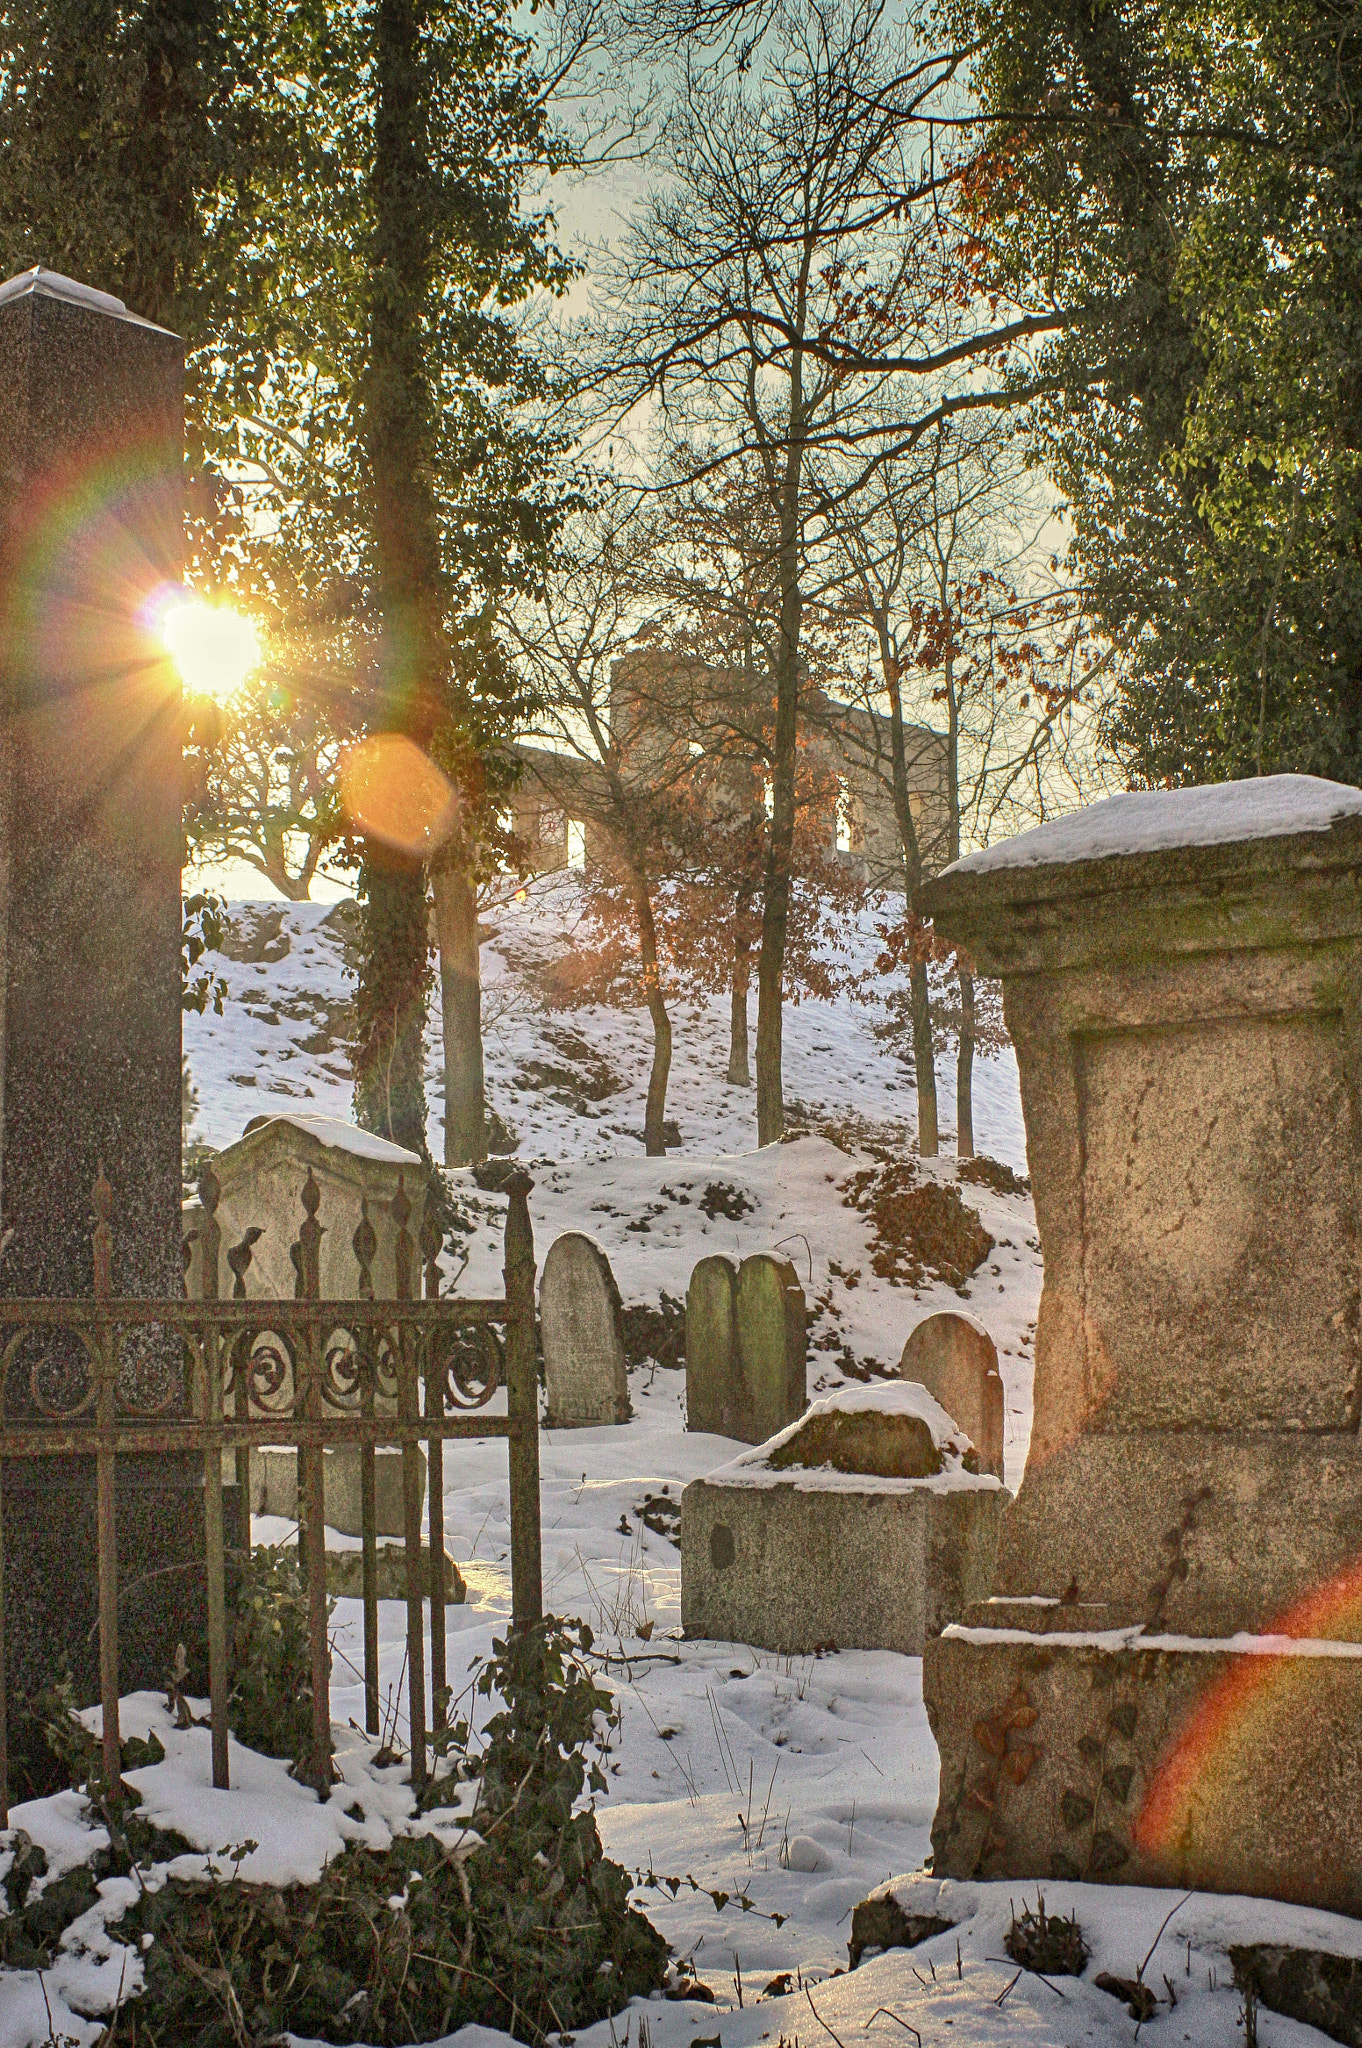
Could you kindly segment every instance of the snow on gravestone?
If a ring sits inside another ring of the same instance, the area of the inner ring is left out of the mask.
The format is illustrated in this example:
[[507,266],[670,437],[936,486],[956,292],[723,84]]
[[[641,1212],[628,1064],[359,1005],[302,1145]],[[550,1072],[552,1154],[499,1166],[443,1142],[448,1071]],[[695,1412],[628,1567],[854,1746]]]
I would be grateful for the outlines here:
[[540,1315],[550,1427],[571,1427],[624,1423],[631,1413],[627,1382],[621,1297],[604,1249],[585,1233],[569,1232],[557,1237],[546,1256],[540,1288]]
[[901,1356],[901,1377],[924,1385],[971,1441],[978,1455],[980,1471],[1003,1477],[1004,1398],[996,1348],[984,1327],[968,1315],[947,1311],[930,1316],[919,1323],[910,1334]]

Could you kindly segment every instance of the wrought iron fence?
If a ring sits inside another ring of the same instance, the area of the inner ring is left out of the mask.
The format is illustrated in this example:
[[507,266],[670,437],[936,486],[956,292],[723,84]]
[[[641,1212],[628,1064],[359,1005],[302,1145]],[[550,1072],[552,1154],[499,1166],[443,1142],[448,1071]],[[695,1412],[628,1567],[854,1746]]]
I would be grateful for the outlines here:
[[[388,1445],[402,1449],[411,1776],[418,1788],[427,1775],[426,1659],[421,1607],[430,1603],[430,1683],[437,1702],[446,1688],[443,1446],[449,1440],[503,1436],[508,1439],[513,1629],[528,1627],[542,1617],[534,1251],[525,1173],[508,1174],[503,1298],[440,1297],[440,1234],[427,1216],[418,1248],[408,1228],[412,1206],[401,1182],[390,1209],[397,1228],[395,1298],[375,1299],[371,1268],[378,1244],[365,1201],[352,1241],[357,1265],[356,1299],[319,1298],[320,1190],[310,1168],[302,1192],[303,1219],[292,1254],[298,1289],[294,1300],[247,1298],[251,1234],[225,1253],[234,1278],[232,1299],[217,1298],[222,1232],[215,1216],[220,1192],[210,1166],[198,1183],[204,1218],[197,1233],[201,1299],[118,1299],[111,1296],[112,1193],[101,1166],[94,1190],[94,1290],[91,1300],[0,1299],[0,1460],[59,1456],[93,1458],[95,1466],[103,1773],[115,1793],[119,1783],[119,1567],[115,1529],[115,1477],[122,1454],[177,1452],[202,1455],[213,1784],[228,1787],[228,1670],[223,1460],[232,1451],[248,1530],[250,1449],[281,1444],[297,1448],[299,1551],[307,1582],[313,1718],[311,1773],[319,1787],[329,1780],[331,1739],[323,1461],[327,1448],[359,1449],[366,1727],[379,1732],[376,1450]],[[0,1827],[8,1823],[3,1543],[0,1539]],[[422,1558],[420,1445],[427,1446],[429,1565]],[[146,1360],[170,1354],[179,1362],[167,1373],[149,1375]],[[507,1395],[505,1415],[486,1412],[502,1385]],[[415,1295],[418,1251],[426,1298]]]

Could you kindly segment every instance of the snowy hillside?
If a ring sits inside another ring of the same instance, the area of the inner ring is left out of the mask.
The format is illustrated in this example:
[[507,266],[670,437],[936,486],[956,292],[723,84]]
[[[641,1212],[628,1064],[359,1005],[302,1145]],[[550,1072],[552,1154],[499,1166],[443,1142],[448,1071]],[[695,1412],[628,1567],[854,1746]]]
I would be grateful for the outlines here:
[[[642,1017],[609,1010],[548,1010],[541,967],[572,940],[571,884],[503,912],[485,956],[490,1096],[536,1180],[531,1204],[539,1259],[562,1228],[587,1228],[606,1245],[633,1321],[632,1420],[623,1426],[544,1432],[541,1444],[545,1604],[589,1621],[624,1720],[600,1821],[607,1850],[641,1875],[637,1901],[709,1988],[714,2004],[648,2002],[578,2036],[578,2048],[876,2048],[876,2043],[1127,2045],[1141,2028],[1096,1975],[1145,1976],[1160,1998],[1149,2037],[1229,2048],[1244,2032],[1226,1947],[1236,1939],[1294,1939],[1353,1955],[1362,1945],[1349,1922],[1259,1903],[1077,1885],[1046,1887],[1048,1910],[1076,1914],[1093,1952],[1081,1982],[1016,1972],[1002,1946],[1012,1905],[1036,1904],[1034,1886],[917,1884],[923,1905],[953,1925],[917,1950],[892,1950],[845,1975],[852,1910],[877,1883],[923,1869],[936,1797],[937,1757],[922,1705],[920,1659],[856,1650],[796,1658],[680,1636],[679,1500],[684,1484],[729,1460],[734,1444],[684,1429],[684,1376],[664,1360],[692,1263],[706,1252],[782,1247],[797,1265],[810,1307],[810,1393],[894,1369],[907,1333],[923,1314],[965,1300],[997,1340],[1008,1394],[1007,1475],[1015,1487],[1025,1459],[1040,1261],[1029,1198],[958,1179],[953,1156],[912,1164],[913,1090],[866,1014],[849,1003],[804,1005],[786,1018],[786,1087],[802,1137],[757,1153],[751,1093],[725,1087],[726,1019],[721,1004],[677,1015],[671,1110],[681,1142],[663,1161],[645,1159],[639,1138],[649,1051]],[[232,995],[224,1018],[187,1019],[185,1041],[198,1102],[196,1135],[217,1146],[238,1136],[249,1117],[294,1106],[348,1115],[344,917],[321,905],[240,913],[235,951],[262,956],[223,962]],[[299,1875],[345,1838],[381,1843],[408,1813],[401,1768],[377,1769],[363,1736],[361,1608],[343,1599],[335,1608],[332,1706],[344,1779],[322,1810],[275,1765],[233,1763],[245,1799],[210,1792],[208,1733],[179,1733],[149,1694],[124,1704],[125,1733],[155,1727],[167,1761],[136,1773],[148,1816],[209,1852],[252,1840],[251,1876]],[[453,1684],[506,1626],[510,1605],[506,1451],[500,1442],[470,1442],[446,1451],[445,1536],[467,1579],[468,1601],[447,1614]],[[143,1964],[103,1931],[122,1906],[115,1893],[73,1927],[45,1981],[19,1971],[0,1974],[0,2048],[64,2039],[94,2044],[118,1986],[135,1993]],[[934,1277],[893,1225],[906,1197],[955,1188],[995,1243],[970,1276]],[[479,1291],[499,1285],[500,1204],[459,1173],[450,1180],[469,1227],[446,1257],[450,1282]],[[977,1067],[976,1135],[987,1154],[1020,1172],[1026,1157],[1011,1057]],[[58,1871],[91,1851],[75,1794],[14,1811]],[[381,1605],[382,1693],[400,1703],[406,1610]],[[1275,2048],[1323,2037],[1269,2013],[1257,2038]],[[510,2048],[506,2036],[470,2028],[459,2048]],[[257,1539],[288,1537],[284,1522],[257,1518]],[[941,1072],[943,1124],[952,1126],[952,1075]],[[430,1141],[439,1156],[439,1086],[433,1087]],[[438,1015],[432,1019],[430,1073],[438,1074]],[[682,1879],[675,1897],[646,1879]]]
[[[779,1249],[796,1264],[811,1312],[811,1395],[842,1384],[845,1371],[894,1370],[911,1327],[928,1313],[966,1301],[995,1337],[1009,1391],[1009,1474],[1019,1478],[1029,1426],[1030,1342],[1039,1300],[1040,1264],[1030,1200],[977,1184],[961,1190],[996,1245],[988,1261],[959,1288],[926,1273],[912,1286],[876,1274],[873,1227],[862,1207],[878,1190],[864,1178],[912,1155],[917,1112],[909,1074],[874,1032],[875,1015],[848,999],[792,1006],[785,1020],[785,1090],[794,1142],[756,1150],[754,1091],[727,1085],[727,1001],[677,1008],[669,1111],[681,1139],[664,1160],[645,1157],[641,1137],[651,1043],[642,1011],[547,1007],[543,968],[571,948],[579,901],[572,877],[559,877],[499,913],[484,959],[488,1097],[536,1181],[531,1206],[539,1258],[563,1229],[586,1229],[607,1248],[626,1305],[681,1304],[691,1269],[700,1256]],[[199,1104],[192,1134],[217,1147],[238,1137],[251,1117],[297,1108],[345,1118],[351,1113],[351,1085],[346,1053],[346,906],[237,905],[234,950],[264,957],[218,961],[231,990],[224,1016],[187,1017],[184,1046]],[[1024,1174],[1025,1142],[1011,1051],[975,1065],[975,1132],[981,1151]],[[449,1181],[472,1228],[445,1260],[450,1279],[472,1293],[499,1290],[502,1204],[456,1172]],[[441,1157],[443,1106],[438,995],[429,1020],[430,1146]],[[920,1179],[956,1185],[950,1135],[942,1159],[919,1164]],[[953,1130],[954,1067],[943,1059],[938,1085],[943,1125]],[[868,923],[849,942],[867,960],[877,947]]]

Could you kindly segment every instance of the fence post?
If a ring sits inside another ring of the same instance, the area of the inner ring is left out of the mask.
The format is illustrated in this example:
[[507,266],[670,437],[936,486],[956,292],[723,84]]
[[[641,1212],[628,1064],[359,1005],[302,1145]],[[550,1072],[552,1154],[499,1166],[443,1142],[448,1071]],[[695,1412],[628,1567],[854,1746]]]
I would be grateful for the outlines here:
[[[418,1443],[404,1440],[402,1447],[409,1705],[409,1732],[412,1787],[419,1792],[426,1780],[425,1662],[422,1617],[423,1592],[420,1563],[421,1531],[421,1481]],[[407,1226],[412,1209],[400,1171],[398,1189],[390,1208],[398,1227],[395,1247],[396,1293],[400,1302],[411,1300],[413,1242]],[[404,1425],[419,1422],[419,1397],[414,1329],[411,1324],[399,1319],[399,1413]]]
[[[429,1594],[430,1604],[431,1683],[434,1725],[441,1729],[446,1721],[444,1695],[448,1692],[445,1617],[445,1566],[443,1437],[433,1432],[427,1443],[427,1487],[430,1554]],[[438,1343],[439,1330],[429,1329],[425,1337],[425,1414],[439,1422],[444,1419],[446,1362]],[[439,1257],[443,1237],[431,1213],[431,1194],[427,1191],[419,1247],[424,1268],[424,1291],[427,1301],[438,1300],[440,1290]]]
[[512,1574],[512,1627],[517,1634],[538,1624],[543,1613],[539,1453],[539,1410],[535,1323],[535,1257],[528,1199],[534,1181],[521,1169],[507,1177],[508,1208],[505,1235],[504,1278],[507,1307],[506,1350]]
[[[366,1732],[376,1735],[380,1732],[377,1567],[376,1449],[371,1438],[360,1446],[361,1539],[362,1543],[362,1597],[364,1642],[363,1659]],[[374,1300],[372,1265],[378,1246],[377,1235],[368,1214],[367,1195],[361,1195],[361,1219],[351,1239],[358,1267],[357,1297],[365,1302]],[[377,1340],[372,1324],[359,1342],[361,1415],[369,1423],[375,1416],[375,1386],[377,1370]]]
[[[227,1705],[228,1694],[222,1472],[222,1446],[217,1431],[223,1412],[222,1339],[216,1326],[207,1322],[203,1329],[205,1377],[204,1420],[210,1434],[204,1453],[205,1562],[207,1591],[212,1779],[215,1789],[229,1788]],[[217,1300],[219,1275],[218,1256],[222,1233],[215,1214],[221,1190],[210,1165],[205,1167],[198,1184],[206,1219],[200,1234],[202,1300]]]
[[[324,1502],[324,1450],[319,1442],[299,1451],[300,1544],[307,1564],[310,1657],[313,1694],[313,1779],[319,1793],[331,1782],[331,1742]],[[299,1230],[297,1270],[301,1278],[304,1299],[314,1303],[319,1297],[320,1246],[323,1227],[317,1221],[320,1191],[310,1166],[302,1195],[305,1219]],[[322,1420],[321,1392],[324,1334],[315,1320],[308,1323],[299,1353],[305,1360],[304,1417],[315,1426]]]
[[[115,1802],[121,1797],[121,1751],[119,1713],[118,1600],[116,1522],[116,1338],[107,1319],[97,1317],[96,1418],[98,1598],[102,1719],[102,1755],[107,1794]],[[111,1190],[100,1161],[93,1189],[95,1224],[93,1235],[93,1291],[97,1302],[108,1299],[111,1292]]]
[[[0,1461],[0,1828],[8,1828],[9,1822],[7,1724],[6,1694],[7,1688],[7,1671],[5,1649],[4,1608],[3,1499],[3,1461]],[[4,1403],[0,1400],[0,1414]]]

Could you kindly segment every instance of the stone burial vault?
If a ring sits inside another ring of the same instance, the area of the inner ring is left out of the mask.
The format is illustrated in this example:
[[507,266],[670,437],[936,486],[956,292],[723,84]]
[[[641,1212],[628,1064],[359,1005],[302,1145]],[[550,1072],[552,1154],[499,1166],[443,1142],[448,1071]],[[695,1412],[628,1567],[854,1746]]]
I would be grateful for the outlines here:
[[931,887],[926,904],[939,932],[1003,982],[1007,1022],[1017,1053],[1045,1278],[1036,1345],[1034,1424],[1025,1476],[1001,1530],[993,1596],[925,1648],[924,1695],[942,1759],[933,1848],[937,1876],[1095,1879],[1266,1895],[1362,1914],[1362,1490],[1358,1211],[1362,1110],[1362,792],[1305,777],[1274,777],[1211,788],[1118,797],[957,863]]
[[685,1488],[681,1503],[682,1622],[687,1636],[736,1641],[793,1655],[825,1647],[889,1649],[920,1656],[926,1641],[988,1591],[1005,1492],[996,1476],[979,1472],[977,1457],[949,1414],[918,1384],[891,1382],[842,1390],[826,1397],[769,1440]]

